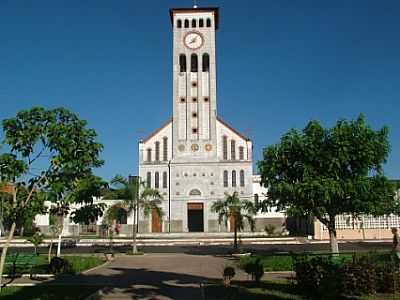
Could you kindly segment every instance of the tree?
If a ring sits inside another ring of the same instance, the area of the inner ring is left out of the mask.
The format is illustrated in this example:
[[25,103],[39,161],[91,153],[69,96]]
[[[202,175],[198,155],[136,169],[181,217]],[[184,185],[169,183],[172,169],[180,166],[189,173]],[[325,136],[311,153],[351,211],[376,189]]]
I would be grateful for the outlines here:
[[218,214],[218,221],[220,225],[223,221],[227,227],[228,220],[233,220],[234,230],[234,251],[237,252],[238,250],[237,236],[237,232],[243,230],[245,225],[245,220],[247,221],[252,231],[254,230],[254,216],[256,212],[256,208],[252,202],[247,200],[242,200],[238,197],[238,193],[234,191],[233,195],[227,194],[224,200],[218,200],[213,203],[211,207],[211,211]]
[[99,197],[103,188],[108,185],[99,177],[89,174],[88,175],[76,181],[76,183],[71,187],[67,189],[59,190],[58,184],[51,186],[48,192],[48,198],[53,204],[49,211],[55,218],[55,220],[59,229],[58,237],[57,256],[61,256],[61,250],[62,234],[64,226],[64,221],[70,212],[71,214],[71,220],[79,224],[88,224],[95,221],[102,216],[106,205],[103,203],[94,204],[93,197]]
[[34,246],[34,251],[37,256],[38,254],[37,248],[41,245],[40,244],[43,242],[44,238],[43,234],[38,231],[34,233],[35,234],[28,238],[28,242],[29,240]]
[[299,215],[312,215],[328,228],[332,253],[338,253],[338,246],[336,236],[335,217],[341,214],[366,214],[379,215],[392,212],[395,204],[393,186],[383,174],[382,166],[386,161],[389,151],[388,128],[384,127],[376,132],[366,124],[364,117],[360,115],[357,119],[352,121],[340,120],[331,128],[325,129],[316,121],[312,121],[301,131],[292,129],[281,138],[280,143],[265,148],[263,152],[263,160],[257,163],[261,176],[261,183],[268,188],[268,202],[270,206],[275,206],[280,210],[292,211]]
[[147,218],[154,210],[161,220],[163,213],[160,206],[162,202],[162,196],[158,190],[147,187],[142,183],[140,183],[139,178],[135,177],[130,181],[126,180],[122,175],[117,175],[111,180],[111,184],[115,189],[105,194],[104,199],[114,199],[123,200],[123,205],[128,213],[133,213],[132,232],[132,250],[133,254],[137,254],[137,245],[136,241],[138,220],[136,220],[136,216],[141,212]]
[[[65,190],[72,190],[78,181],[91,173],[92,169],[102,165],[103,161],[98,158],[103,146],[96,141],[97,136],[94,130],[86,128],[87,122],[80,119],[74,114],[63,108],[47,110],[38,107],[27,110],[23,110],[17,113],[16,117],[4,120],[2,124],[5,138],[3,142],[6,146],[1,148],[0,161],[0,181],[10,183],[13,209],[17,208],[20,186],[27,190],[27,194],[20,207],[22,210],[31,203],[35,201],[33,197],[36,191],[45,190],[52,190],[62,194]],[[14,217],[9,231],[6,243],[3,248],[0,263],[0,289],[6,255],[16,227],[16,220]]]

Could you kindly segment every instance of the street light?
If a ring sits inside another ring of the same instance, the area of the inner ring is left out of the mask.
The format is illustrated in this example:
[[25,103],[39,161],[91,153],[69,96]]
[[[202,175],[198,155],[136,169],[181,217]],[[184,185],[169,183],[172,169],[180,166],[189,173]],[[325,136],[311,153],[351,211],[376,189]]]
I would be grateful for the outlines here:
[[171,160],[169,160],[168,163],[168,208],[168,231],[170,234],[171,230]]

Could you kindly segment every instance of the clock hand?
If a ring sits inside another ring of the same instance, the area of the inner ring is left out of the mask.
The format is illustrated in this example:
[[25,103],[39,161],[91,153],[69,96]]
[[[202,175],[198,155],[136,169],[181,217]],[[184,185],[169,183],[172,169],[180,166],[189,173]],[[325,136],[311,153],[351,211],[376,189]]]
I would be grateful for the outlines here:
[[197,41],[197,37],[195,37],[191,39],[190,44],[195,43]]

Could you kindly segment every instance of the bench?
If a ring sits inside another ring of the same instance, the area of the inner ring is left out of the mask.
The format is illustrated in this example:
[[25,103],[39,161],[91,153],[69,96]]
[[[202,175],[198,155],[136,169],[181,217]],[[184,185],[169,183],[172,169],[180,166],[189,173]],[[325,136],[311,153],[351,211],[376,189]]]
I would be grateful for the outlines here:
[[25,273],[25,270],[29,270],[30,279],[31,277],[32,279],[33,270],[37,263],[38,254],[29,254],[21,253],[17,252],[9,255],[7,255],[5,265],[10,267],[9,274],[12,278],[15,278],[17,273],[17,268],[20,268],[24,271],[20,273]]

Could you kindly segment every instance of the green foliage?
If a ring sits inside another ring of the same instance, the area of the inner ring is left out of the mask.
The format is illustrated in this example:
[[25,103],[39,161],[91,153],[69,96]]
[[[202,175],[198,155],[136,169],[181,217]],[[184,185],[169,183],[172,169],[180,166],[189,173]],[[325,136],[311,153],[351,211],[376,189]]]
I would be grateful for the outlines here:
[[35,249],[35,253],[37,254],[37,249],[43,241],[44,240],[44,236],[41,232],[37,231],[34,235],[28,238],[28,242],[29,241],[34,245]]
[[128,181],[121,175],[116,175],[111,181],[111,185],[113,188],[105,192],[104,191],[103,199],[114,199],[123,200],[122,206],[130,213],[139,210],[146,216],[149,216],[154,210],[162,219],[163,213],[161,207],[161,202],[163,198],[157,189],[148,188],[136,178],[132,181]]
[[386,161],[390,148],[388,138],[388,128],[384,126],[381,130],[375,131],[366,124],[362,115],[353,121],[339,120],[333,128],[325,129],[316,121],[311,121],[301,132],[293,129],[281,138],[280,143],[265,148],[263,152],[263,160],[258,163],[262,184],[268,188],[268,197],[267,201],[269,206],[277,206],[279,210],[285,210],[303,215],[311,215],[319,219],[330,231],[335,232],[335,216],[343,213],[379,215],[394,212],[397,206],[394,198],[394,191],[393,184],[382,174],[382,166]]
[[239,263],[241,265],[245,264],[249,259],[254,259],[254,257],[255,257],[259,258],[264,267],[265,272],[274,271],[291,271],[293,263],[292,262],[292,257],[289,255],[256,255],[258,256],[253,256],[249,257],[248,256],[244,256],[240,258]]
[[60,257],[53,257],[50,262],[49,267],[49,269],[50,273],[54,274],[67,273],[73,273],[72,266],[67,260]]
[[272,224],[267,224],[264,229],[265,231],[268,235],[269,236],[275,235],[274,234],[276,230],[276,226]]
[[[3,181],[15,182],[24,175],[32,175],[28,181],[30,187],[36,184],[38,187],[49,186],[59,193],[74,186],[77,178],[81,178],[85,174],[89,174],[92,167],[100,167],[103,162],[98,157],[103,146],[95,141],[97,136],[94,130],[86,128],[86,121],[80,119],[74,114],[63,108],[48,110],[38,107],[32,109],[19,111],[15,118],[3,120],[3,130],[5,134],[4,144],[8,145],[11,152],[0,155],[0,162],[6,161],[5,167],[1,167],[1,176]],[[41,167],[39,173],[34,166],[35,162],[38,167],[40,162]]]
[[8,286],[2,289],[1,294],[2,300],[13,300],[30,299],[51,300],[55,299],[60,300],[68,300],[85,299],[97,291],[100,287],[93,286],[69,285],[65,286],[49,285],[35,285],[37,286],[21,287],[12,287]]
[[244,259],[240,260],[239,267],[244,270],[247,274],[251,275],[252,280],[253,280],[258,283],[263,275],[264,273],[264,267],[262,262],[260,258],[258,257],[253,257],[249,256]]
[[[24,211],[32,202],[36,203],[34,193],[45,192],[54,199],[63,201],[66,193],[75,189],[79,180],[91,175],[93,168],[100,167],[104,162],[98,158],[104,146],[96,141],[97,135],[93,129],[86,128],[87,122],[80,119],[73,113],[63,108],[59,108],[48,110],[38,107],[32,109],[19,111],[14,118],[6,119],[2,122],[4,135],[4,139],[0,154],[0,181],[9,183],[16,187],[24,187],[26,191],[26,197],[18,204],[15,198],[12,202],[13,214],[17,214],[18,210]],[[2,274],[4,267],[4,263],[8,248],[7,243],[2,252],[0,263],[0,290],[1,288]],[[13,238],[17,217],[10,228],[8,242]],[[17,194],[13,194],[18,200],[18,189]]]
[[81,257],[79,256],[67,256],[63,258],[57,257],[53,257],[49,265],[49,271],[54,274],[77,274],[89,269],[94,268],[104,262],[101,258],[94,256]]
[[234,267],[230,266],[225,266],[223,270],[223,277],[226,277],[232,279],[234,277],[236,273]]
[[65,256],[64,259],[71,265],[72,273],[77,274],[83,272],[83,271],[91,269],[104,263],[104,261],[102,258],[95,256]]
[[237,240],[237,231],[243,230],[245,226],[245,220],[249,225],[251,230],[254,231],[255,224],[254,217],[256,213],[256,208],[252,202],[247,200],[241,200],[239,197],[237,192],[235,192],[231,195],[227,193],[224,200],[218,200],[214,202],[211,207],[211,211],[218,214],[218,220],[219,224],[223,223],[227,226],[228,220],[233,220],[234,226],[234,251],[238,251]]
[[29,192],[25,186],[21,185],[17,185],[16,188],[17,197],[16,199],[16,203],[13,203],[13,198],[11,194],[5,193],[0,192],[0,197],[3,199],[2,204],[3,220],[3,224],[6,229],[10,228],[12,223],[16,221],[17,230],[20,230],[23,226],[25,229],[25,234],[29,233],[29,231],[35,232],[34,223],[35,216],[38,214],[43,214],[47,212],[45,204],[46,199],[44,193],[40,191],[34,191],[31,197],[32,201],[25,203],[27,197]]
[[351,260],[345,260],[332,257],[318,257],[310,258],[306,256],[299,256],[295,258],[295,267],[297,284],[302,293],[311,299],[340,299],[351,296],[371,295],[377,293],[395,293],[398,289],[400,282],[400,273],[397,264],[392,258],[390,254],[372,254],[363,255],[354,255]]
[[121,220],[126,213],[126,209],[123,203],[115,203],[115,204],[108,208],[105,214],[105,216],[103,220],[107,225],[111,226],[115,220],[116,221]]
[[[94,130],[86,128],[86,121],[80,119],[74,114],[63,108],[48,110],[38,107],[27,110],[23,110],[17,113],[16,117],[4,120],[2,124],[5,137],[3,143],[8,146],[1,149],[9,149],[9,152],[0,153],[0,181],[14,183],[17,187],[17,193],[18,203],[12,203],[8,205],[13,209],[10,213],[16,215],[8,219],[11,223],[18,220],[18,214],[29,212],[31,217],[37,214],[41,204],[46,200],[63,199],[62,195],[68,191],[79,189],[82,180],[91,175],[92,168],[101,166],[104,162],[98,158],[103,146],[96,141],[97,136]],[[26,219],[24,214],[21,219]]]
[[310,259],[308,256],[297,256],[294,263],[296,275],[296,281],[299,288],[309,299],[339,299],[341,286],[340,277],[340,263],[336,260],[331,259],[331,257],[323,256],[318,256]]

